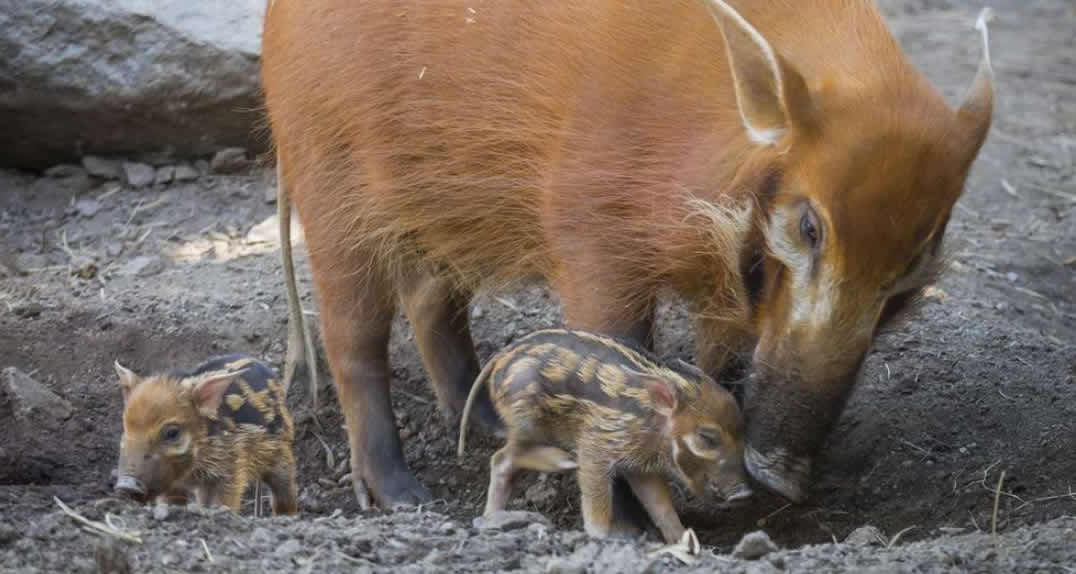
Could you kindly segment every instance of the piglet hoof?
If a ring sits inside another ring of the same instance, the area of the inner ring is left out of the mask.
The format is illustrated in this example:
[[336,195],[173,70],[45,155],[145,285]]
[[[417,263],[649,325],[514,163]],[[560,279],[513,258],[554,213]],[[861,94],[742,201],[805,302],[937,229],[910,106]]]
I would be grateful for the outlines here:
[[371,496],[364,480],[360,477],[352,473],[352,481],[353,491],[356,497],[357,502],[361,510],[365,511],[371,509],[373,505]]

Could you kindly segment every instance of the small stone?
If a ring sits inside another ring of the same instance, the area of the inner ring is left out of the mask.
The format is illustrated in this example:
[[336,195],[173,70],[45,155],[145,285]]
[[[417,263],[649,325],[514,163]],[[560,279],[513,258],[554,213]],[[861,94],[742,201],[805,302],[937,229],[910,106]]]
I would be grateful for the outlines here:
[[141,153],[136,157],[137,161],[148,164],[154,167],[159,167],[169,165],[175,162],[174,154],[170,151],[159,151],[157,152]]
[[108,256],[113,258],[119,256],[123,252],[124,248],[123,244],[118,242],[111,242],[106,247],[106,253]]
[[19,530],[10,524],[0,523],[0,547],[10,544],[13,542],[18,540],[22,535]]
[[164,166],[156,168],[154,183],[159,185],[168,184],[174,180],[176,169],[174,166]]
[[49,266],[49,261],[47,256],[36,253],[25,253],[16,256],[15,261],[17,267],[24,271],[40,269]]
[[143,163],[133,162],[123,162],[122,166],[125,180],[128,186],[139,188],[147,186],[153,183],[156,176],[156,172],[152,166]]
[[120,541],[107,537],[99,540],[95,546],[94,558],[100,574],[130,574],[132,570],[128,556]]
[[529,503],[536,505],[541,505],[553,499],[556,495],[556,491],[545,481],[538,481],[526,490],[524,496]]
[[159,256],[153,255],[141,255],[131,259],[118,270],[118,274],[125,276],[130,276],[147,277],[159,273],[163,270],[164,266],[163,262]]
[[770,562],[750,563],[745,570],[745,574],[775,574],[780,572],[780,570]]
[[735,547],[732,552],[732,556],[740,559],[753,560],[760,558],[771,552],[777,551],[778,547],[764,531],[759,530],[746,534]]
[[241,171],[247,167],[249,163],[246,158],[246,149],[234,147],[220,150],[213,157],[209,165],[210,172],[216,174],[222,174],[235,173]]
[[159,521],[163,521],[167,519],[170,513],[169,508],[166,504],[158,504],[153,507],[152,515],[153,519]]
[[3,391],[7,393],[12,405],[13,414],[16,419],[25,422],[53,427],[59,426],[59,421],[68,419],[74,413],[71,404],[15,367],[8,367],[2,370],[4,384]]
[[82,198],[75,202],[75,207],[79,214],[85,217],[92,217],[100,210],[101,206],[100,202],[93,198]]
[[166,553],[161,556],[160,561],[162,565],[167,566],[174,564],[179,560],[174,554],[170,553]]
[[884,546],[886,542],[886,538],[880,529],[871,525],[866,525],[855,529],[847,536],[844,543],[857,546]]
[[272,204],[276,203],[278,195],[278,190],[277,186],[267,186],[264,191],[264,200],[266,204]]
[[[247,243],[278,243],[280,239],[279,228],[279,219],[275,213],[249,229],[244,238]],[[296,220],[293,216],[292,221]]]
[[259,544],[268,544],[273,541],[273,537],[268,530],[262,527],[256,527],[250,536],[252,541]]
[[482,307],[476,305],[472,309],[471,314],[473,319],[481,319],[484,315],[484,311]]
[[86,171],[92,176],[109,180],[118,180],[122,175],[122,170],[120,161],[107,159],[96,156],[89,155],[82,158],[82,164]]
[[44,309],[43,305],[35,301],[28,301],[26,302],[18,303],[12,308],[12,312],[18,317],[26,319],[32,319],[40,316]]
[[1019,279],[1019,275],[1017,273],[1013,272],[1009,272],[1006,274],[1006,278],[1011,282],[1015,282]]
[[87,171],[80,166],[68,164],[61,164],[49,168],[44,171],[44,176],[57,179],[64,179],[72,177],[82,177],[87,175]]
[[568,556],[553,558],[547,562],[545,570],[547,574],[583,574],[589,565],[593,563],[600,552],[601,548],[596,542],[591,541]]
[[173,179],[177,182],[185,182],[197,180],[200,175],[199,171],[189,164],[182,164],[175,166]]
[[480,516],[474,519],[472,525],[479,530],[492,530],[509,531],[524,528],[533,523],[543,524],[547,527],[552,527],[551,523],[545,517],[540,514],[526,511],[513,510],[511,511],[498,511],[488,516]]
[[302,544],[297,539],[289,539],[274,550],[274,555],[284,558],[289,557],[301,551],[303,548]]

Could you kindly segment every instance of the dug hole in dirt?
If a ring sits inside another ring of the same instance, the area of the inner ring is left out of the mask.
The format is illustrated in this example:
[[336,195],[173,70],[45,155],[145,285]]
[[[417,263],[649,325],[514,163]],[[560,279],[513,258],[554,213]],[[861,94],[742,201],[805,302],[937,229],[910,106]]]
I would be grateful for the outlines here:
[[[0,171],[0,422],[0,572],[380,572],[384,571],[677,572],[1074,572],[1076,567],[1076,265],[1076,12],[1066,0],[1042,0],[998,5],[991,34],[999,90],[995,124],[946,233],[952,264],[917,315],[876,342],[852,400],[827,446],[807,504],[791,507],[775,496],[760,496],[745,508],[728,509],[677,496],[684,522],[698,533],[705,550],[691,565],[667,555],[649,556],[657,543],[596,542],[582,534],[575,478],[523,474],[509,508],[527,512],[491,526],[471,523],[481,512],[495,440],[476,431],[464,461],[455,459],[456,424],[440,417],[405,320],[398,319],[391,347],[394,404],[409,463],[438,500],[429,506],[389,514],[359,511],[349,484],[347,439],[331,384],[325,383],[318,412],[326,433],[314,436],[309,395],[297,384],[289,397],[297,422],[301,514],[294,518],[255,517],[250,496],[241,515],[183,507],[141,507],[114,497],[110,489],[118,452],[122,400],[111,365],[116,358],[139,373],[193,365],[214,354],[244,351],[282,368],[287,316],[272,195],[273,172],[253,165],[233,176],[182,165],[186,181],[135,188],[66,167],[44,175]],[[978,43],[972,25],[979,3],[893,0],[881,3],[899,40],[950,102],[959,100],[978,60]],[[560,323],[556,297],[541,286],[476,298],[470,315],[482,361],[518,335]],[[670,300],[660,310],[658,350],[663,357],[693,360],[692,322],[681,303]],[[296,242],[297,271],[306,309],[316,309],[305,252]],[[763,530],[778,549],[761,540],[730,554],[745,533]],[[56,498],[82,517],[102,524],[92,527],[64,513]]]

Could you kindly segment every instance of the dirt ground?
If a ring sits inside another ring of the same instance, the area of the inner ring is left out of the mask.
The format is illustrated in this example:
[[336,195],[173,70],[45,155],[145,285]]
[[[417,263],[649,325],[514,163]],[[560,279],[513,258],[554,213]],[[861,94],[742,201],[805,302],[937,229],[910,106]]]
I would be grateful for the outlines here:
[[[481,512],[493,440],[477,432],[464,462],[454,456],[457,428],[439,416],[404,318],[393,336],[394,401],[409,463],[439,500],[428,508],[394,514],[360,513],[347,480],[347,442],[332,386],[325,383],[319,409],[329,453],[312,431],[309,395],[298,385],[289,394],[298,423],[300,518],[253,518],[250,498],[241,517],[176,508],[162,521],[145,509],[110,498],[123,405],[111,366],[115,358],[139,372],[193,365],[216,353],[247,352],[282,368],[286,312],[274,213],[265,193],[275,185],[271,171],[255,168],[233,175],[202,174],[196,181],[134,189],[84,176],[55,177],[0,171],[0,368],[15,366],[71,403],[77,413],[50,429],[12,423],[11,404],[0,398],[5,439],[0,446],[0,572],[93,571],[96,538],[60,512],[53,495],[96,521],[111,513],[142,534],[143,544],[119,543],[139,571],[377,571],[400,567],[453,571],[616,572],[676,569],[672,559],[652,562],[638,546],[590,541],[578,533],[581,524],[574,478],[525,476],[510,508],[539,512],[555,527],[530,526],[500,533],[478,533],[470,521]],[[828,446],[807,504],[790,507],[774,496],[759,497],[747,508],[726,509],[681,496],[682,517],[714,554],[684,571],[993,571],[1076,572],[1076,450],[1076,8],[1069,0],[1037,0],[996,4],[991,51],[999,83],[995,125],[946,234],[953,262],[920,314],[876,342],[854,396]],[[954,103],[963,95],[980,56],[971,24],[981,5],[961,0],[882,0],[890,25],[913,59]],[[480,297],[471,309],[474,335],[483,361],[512,338],[560,322],[555,296],[539,286]],[[658,352],[693,361],[692,325],[684,308],[675,300],[661,307]],[[786,550],[750,564],[724,556],[745,533],[761,528]],[[903,531],[894,547],[830,545],[869,523],[891,537]],[[305,251],[296,244],[299,283],[307,310],[315,309]]]

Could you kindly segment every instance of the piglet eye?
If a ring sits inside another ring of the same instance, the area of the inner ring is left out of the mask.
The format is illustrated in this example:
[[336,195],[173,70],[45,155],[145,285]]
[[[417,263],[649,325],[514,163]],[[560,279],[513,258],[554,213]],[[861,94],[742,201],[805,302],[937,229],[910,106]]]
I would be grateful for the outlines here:
[[695,432],[698,437],[707,448],[715,449],[719,447],[721,442],[719,433],[711,429],[699,429]]
[[801,217],[800,228],[802,237],[809,247],[813,248],[817,247],[819,241],[820,235],[818,227],[817,218],[812,209],[808,206]]
[[173,442],[179,439],[181,432],[181,428],[177,425],[167,425],[161,432],[161,437],[164,441]]

